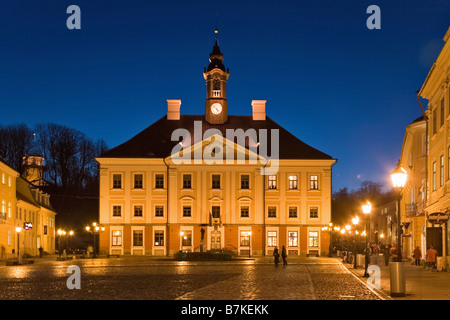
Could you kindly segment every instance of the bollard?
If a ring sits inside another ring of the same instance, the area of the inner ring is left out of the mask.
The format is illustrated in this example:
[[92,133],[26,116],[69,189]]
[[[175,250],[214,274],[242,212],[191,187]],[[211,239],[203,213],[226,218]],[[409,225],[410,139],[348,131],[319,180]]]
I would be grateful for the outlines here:
[[403,262],[391,262],[390,265],[390,278],[391,296],[394,297],[404,297],[406,292],[406,282],[404,270]]

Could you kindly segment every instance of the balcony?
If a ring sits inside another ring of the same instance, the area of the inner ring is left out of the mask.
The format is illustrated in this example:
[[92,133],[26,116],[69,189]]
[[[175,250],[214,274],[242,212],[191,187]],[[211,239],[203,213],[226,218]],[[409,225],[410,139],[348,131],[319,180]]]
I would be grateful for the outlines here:
[[424,214],[424,211],[425,205],[423,201],[420,201],[416,203],[406,203],[405,206],[405,216],[408,217],[413,217],[420,216]]

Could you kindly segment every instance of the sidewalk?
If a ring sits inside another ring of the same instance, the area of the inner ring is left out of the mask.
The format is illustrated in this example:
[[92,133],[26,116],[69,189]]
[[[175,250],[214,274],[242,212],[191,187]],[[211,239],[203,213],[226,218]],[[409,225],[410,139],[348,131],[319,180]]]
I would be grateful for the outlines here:
[[[434,271],[426,270],[424,266],[415,266],[409,261],[403,261],[404,267],[406,283],[406,297],[390,297],[390,267],[385,265],[384,259],[382,255],[379,255],[377,264],[380,268],[381,278],[381,286],[380,290],[374,289],[375,292],[379,293],[387,299],[396,300],[450,300],[450,272]],[[343,265],[359,279],[363,282],[367,284],[367,278],[363,277],[364,273],[364,266],[354,269],[353,264],[342,263]],[[371,264],[375,264],[375,257],[371,255]]]

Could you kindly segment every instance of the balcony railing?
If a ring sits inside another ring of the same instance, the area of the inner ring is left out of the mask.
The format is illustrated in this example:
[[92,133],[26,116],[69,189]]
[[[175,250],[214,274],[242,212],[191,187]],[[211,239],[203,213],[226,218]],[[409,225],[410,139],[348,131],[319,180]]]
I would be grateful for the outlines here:
[[419,216],[424,214],[424,210],[425,206],[423,201],[420,201],[416,203],[406,203],[405,206],[405,216],[408,217],[412,217]]

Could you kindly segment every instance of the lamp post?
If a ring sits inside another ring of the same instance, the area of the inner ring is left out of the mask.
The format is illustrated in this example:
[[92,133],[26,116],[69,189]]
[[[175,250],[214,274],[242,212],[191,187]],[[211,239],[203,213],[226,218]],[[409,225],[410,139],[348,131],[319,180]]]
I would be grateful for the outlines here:
[[64,232],[63,230],[59,229],[58,229],[57,233],[59,237],[58,246],[59,259],[60,257],[61,259],[61,250],[62,236]]
[[358,268],[357,267],[356,254],[356,226],[358,225],[359,221],[359,217],[356,216],[355,218],[352,218],[352,223],[355,227],[354,242],[354,269]]
[[390,267],[390,276],[391,296],[405,296],[406,292],[406,282],[402,260],[401,231],[401,210],[400,212],[401,203],[402,191],[406,183],[407,173],[405,169],[403,169],[399,161],[395,170],[391,174],[392,183],[394,188],[397,190],[398,194],[397,217],[397,257],[396,262],[391,262]]
[[365,244],[365,270],[364,277],[368,277],[369,276],[368,271],[368,267],[370,260],[369,252],[368,247],[368,238],[370,234],[370,229],[369,231],[370,226],[368,226],[368,221],[369,221],[368,217],[370,217],[371,207],[372,209],[370,202],[366,201],[368,202],[362,206],[362,210],[364,214],[366,222],[366,226],[365,235],[366,239]]
[[402,261],[401,238],[401,218],[400,205],[402,195],[402,191],[405,185],[407,177],[407,171],[401,167],[400,161],[399,161],[395,170],[391,173],[391,177],[393,186],[398,192],[397,203],[398,203],[397,208],[397,263]]
[[17,253],[18,261],[19,265],[21,263],[20,252],[20,233],[22,229],[22,228],[18,226],[17,228],[16,226],[17,238]]
[[100,226],[95,222],[92,223],[93,229],[92,227],[92,230],[90,226],[86,226],[86,231],[93,234],[94,239],[93,258],[96,258],[96,238],[98,233],[105,231],[105,227],[101,226]]
[[329,252],[328,257],[332,257],[332,235],[333,231],[338,231],[341,229],[338,227],[333,227],[333,223],[331,221],[328,226],[326,226],[322,227],[322,231],[328,232],[330,236]]

